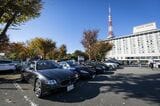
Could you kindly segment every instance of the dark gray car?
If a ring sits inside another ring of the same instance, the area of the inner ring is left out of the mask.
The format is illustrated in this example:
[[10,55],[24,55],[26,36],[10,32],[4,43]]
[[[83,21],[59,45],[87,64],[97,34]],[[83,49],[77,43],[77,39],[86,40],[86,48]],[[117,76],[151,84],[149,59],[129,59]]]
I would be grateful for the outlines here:
[[32,84],[34,88],[35,93],[37,97],[41,97],[48,93],[52,90],[54,90],[60,88],[66,88],[67,91],[74,89],[74,84],[78,78],[78,74],[70,71],[66,71],[65,69],[60,69],[56,63],[50,60],[40,60],[38,61],[33,61],[28,63],[27,67],[22,70],[21,76],[22,80],[24,80]]

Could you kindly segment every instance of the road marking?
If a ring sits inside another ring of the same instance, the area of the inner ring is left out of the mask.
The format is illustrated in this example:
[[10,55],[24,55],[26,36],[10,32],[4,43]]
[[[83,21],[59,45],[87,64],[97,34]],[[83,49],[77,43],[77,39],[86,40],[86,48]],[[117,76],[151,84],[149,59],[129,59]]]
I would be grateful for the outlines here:
[[24,95],[25,100],[29,102],[31,106],[39,106],[36,104],[32,101],[31,100],[29,97],[25,96]]
[[11,99],[5,99],[5,102],[10,103],[12,102]]
[[22,88],[19,84],[15,83],[14,82],[14,86],[22,92],[24,92]]
[[[24,99],[28,102],[30,102],[28,103],[32,106],[38,106],[38,104],[34,103],[29,97],[23,94]],[[24,93],[24,91],[21,86],[17,83],[14,83],[14,86],[18,89],[23,93]]]

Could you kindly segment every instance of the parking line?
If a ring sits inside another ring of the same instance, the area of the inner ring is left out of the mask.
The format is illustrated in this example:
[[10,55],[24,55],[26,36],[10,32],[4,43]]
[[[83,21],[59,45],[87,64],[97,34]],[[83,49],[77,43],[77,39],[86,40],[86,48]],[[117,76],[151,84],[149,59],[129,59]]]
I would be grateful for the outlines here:
[[21,86],[17,83],[13,83],[15,87],[21,91],[25,100],[25,101],[30,102],[28,103],[32,106],[38,106],[38,104],[34,103],[29,97],[23,94],[24,92],[24,91]]
[[22,92],[24,92],[22,88],[19,84],[15,83],[14,82],[14,86]]

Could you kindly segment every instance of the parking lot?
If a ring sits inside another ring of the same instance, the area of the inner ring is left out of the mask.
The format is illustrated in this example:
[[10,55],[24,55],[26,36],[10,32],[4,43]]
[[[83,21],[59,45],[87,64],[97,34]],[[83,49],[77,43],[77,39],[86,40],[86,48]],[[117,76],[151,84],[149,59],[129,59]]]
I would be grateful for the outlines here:
[[94,79],[90,80],[84,80],[80,81],[76,84],[75,89],[69,92],[67,92],[64,90],[53,93],[52,94],[47,96],[42,99],[38,99],[34,94],[32,90],[34,88],[29,84],[20,82],[18,74],[6,75],[0,75],[0,106],[76,106],[130,106],[160,106],[160,70],[156,69],[152,70],[147,68],[133,67],[126,67],[122,69],[117,69],[114,74],[104,74],[96,76]]

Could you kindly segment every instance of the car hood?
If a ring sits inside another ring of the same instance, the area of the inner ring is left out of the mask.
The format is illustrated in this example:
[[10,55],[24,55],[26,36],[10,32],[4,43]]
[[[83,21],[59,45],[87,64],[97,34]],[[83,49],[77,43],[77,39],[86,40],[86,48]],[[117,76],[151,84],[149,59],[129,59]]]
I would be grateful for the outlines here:
[[60,81],[72,78],[74,77],[74,73],[69,70],[65,69],[49,69],[45,70],[39,70],[38,72],[45,77],[50,80],[52,79]]

